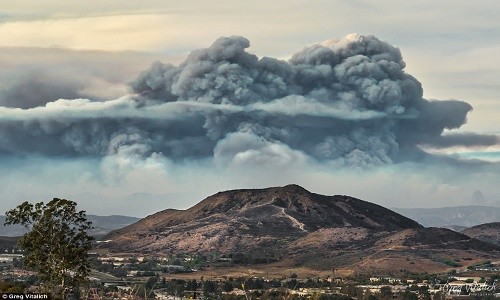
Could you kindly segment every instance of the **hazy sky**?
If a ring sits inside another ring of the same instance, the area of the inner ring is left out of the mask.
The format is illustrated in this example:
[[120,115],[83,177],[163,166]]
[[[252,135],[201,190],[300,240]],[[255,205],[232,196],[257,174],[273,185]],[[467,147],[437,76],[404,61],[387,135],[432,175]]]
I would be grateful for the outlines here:
[[435,207],[465,205],[500,205],[500,30],[498,1],[220,1],[6,1],[0,2],[0,213],[24,201],[46,201],[58,196],[74,200],[89,213],[143,216],[167,208],[185,208],[218,191],[236,188],[257,188],[295,183],[321,194],[346,194],[391,207]]

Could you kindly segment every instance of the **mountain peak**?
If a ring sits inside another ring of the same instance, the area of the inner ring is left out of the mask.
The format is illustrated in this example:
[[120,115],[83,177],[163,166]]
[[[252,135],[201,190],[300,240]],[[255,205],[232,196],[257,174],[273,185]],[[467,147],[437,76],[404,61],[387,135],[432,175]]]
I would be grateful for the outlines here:
[[309,193],[311,193],[310,192],[301,186],[296,184],[289,184],[287,185],[282,187],[284,190],[292,192]]
[[[164,210],[127,227],[113,232],[104,238],[111,241],[101,246],[115,252],[179,254],[211,253],[216,252],[227,257],[233,257],[235,261],[272,262],[280,260],[296,265],[313,265],[322,268],[338,267],[340,261],[343,265],[358,266],[362,263],[369,263],[379,264],[379,254],[391,261],[396,257],[401,257],[393,263],[399,269],[420,267],[409,263],[408,256],[413,255],[415,260],[428,259],[433,248],[446,247],[453,249],[477,249],[481,251],[497,251],[496,246],[484,243],[445,229],[426,229],[416,222],[379,205],[347,196],[328,196],[312,193],[295,183],[281,187],[274,187],[259,189],[247,189],[224,191],[208,197],[187,210]],[[439,269],[449,267],[439,262],[434,262]],[[370,254],[366,260],[360,262],[366,254]],[[421,257],[418,251],[422,251]]]
[[[343,227],[358,228],[366,228],[375,232],[399,230],[413,228],[422,228],[419,224],[390,210],[378,205],[347,196],[325,196],[313,193],[296,184],[291,184],[281,187],[274,187],[259,189],[245,189],[224,191],[208,197],[189,209],[181,211],[165,210],[110,235],[108,239],[112,239],[120,235],[141,232],[148,236],[152,233],[177,231],[183,228],[191,228],[190,230],[204,230],[208,227],[217,227],[224,232],[218,232],[217,236],[224,240],[227,234],[224,230],[228,230],[241,236],[250,236],[257,237],[264,234],[268,238],[285,237],[294,239],[323,228],[339,228]],[[229,229],[228,226],[239,229]]]

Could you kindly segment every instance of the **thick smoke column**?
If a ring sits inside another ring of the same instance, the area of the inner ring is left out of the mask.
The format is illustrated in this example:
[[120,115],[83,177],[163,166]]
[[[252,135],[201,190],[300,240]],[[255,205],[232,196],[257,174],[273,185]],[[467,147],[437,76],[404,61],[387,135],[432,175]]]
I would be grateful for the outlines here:
[[333,161],[361,167],[386,164],[415,158],[421,144],[439,148],[457,146],[475,147],[498,144],[498,137],[473,134],[443,135],[444,130],[458,128],[466,122],[466,114],[473,109],[469,104],[457,100],[431,101],[424,99],[421,84],[412,76],[404,72],[405,64],[398,49],[374,37],[351,34],[343,39],[328,41],[308,47],[293,55],[289,62],[267,57],[260,58],[245,51],[250,44],[247,39],[237,36],[220,38],[208,48],[193,51],[181,65],[177,66],[156,62],[131,83],[132,95],[106,102],[95,102],[83,99],[54,101],[42,107],[23,110],[0,108],[3,116],[0,120],[0,152],[14,154],[38,154],[46,156],[127,156],[139,157],[164,156],[175,160],[213,157],[218,164],[259,164],[284,165],[296,161]]

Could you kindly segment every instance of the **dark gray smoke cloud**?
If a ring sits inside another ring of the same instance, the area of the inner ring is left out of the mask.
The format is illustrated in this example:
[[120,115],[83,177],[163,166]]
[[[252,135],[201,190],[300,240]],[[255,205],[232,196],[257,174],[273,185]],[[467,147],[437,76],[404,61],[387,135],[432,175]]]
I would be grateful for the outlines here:
[[76,51],[54,48],[18,48],[0,47],[0,106],[16,108],[31,108],[41,106],[59,99],[69,99],[86,98],[101,101],[117,98],[127,93],[127,86],[125,82],[137,76],[139,72],[148,66],[153,58],[149,55],[131,52]]
[[55,101],[62,98],[66,99],[85,98],[90,96],[82,92],[88,85],[80,80],[73,80],[59,74],[54,74],[48,73],[42,70],[31,70],[21,74],[10,75],[8,79],[4,77],[4,83],[8,83],[4,88],[0,89],[0,104],[3,106],[17,108],[31,108],[45,105],[46,103]]
[[53,101],[42,107],[27,109],[0,109],[3,116],[0,122],[0,151],[6,154],[38,154],[44,156],[92,156],[149,157],[158,155],[177,160],[213,157],[215,161],[225,164],[242,164],[283,165],[299,161],[335,161],[345,165],[365,167],[415,159],[421,144],[440,148],[453,146],[480,147],[499,144],[499,137],[474,134],[445,134],[445,130],[458,128],[466,122],[466,114],[473,109],[468,103],[456,100],[432,101],[424,99],[421,84],[412,76],[404,72],[405,64],[399,49],[372,36],[362,36],[353,34],[336,41],[328,41],[308,47],[297,53],[288,61],[267,57],[260,58],[246,51],[250,44],[247,39],[237,36],[220,38],[208,48],[194,51],[178,66],[156,62],[130,84],[134,95],[106,102],[96,102],[81,99]]

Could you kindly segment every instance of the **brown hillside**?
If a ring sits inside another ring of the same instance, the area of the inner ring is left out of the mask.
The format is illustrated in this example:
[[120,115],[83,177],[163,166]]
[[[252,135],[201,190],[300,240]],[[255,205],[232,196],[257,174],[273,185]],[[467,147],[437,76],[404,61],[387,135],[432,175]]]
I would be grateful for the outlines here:
[[407,218],[375,204],[346,196],[325,196],[312,193],[296,185],[255,190],[238,190],[221,192],[209,197],[187,210],[182,211],[169,209],[150,216],[134,224],[110,233],[105,239],[113,240],[110,248],[122,251],[159,251],[163,252],[182,251],[190,252],[197,251],[212,251],[216,246],[221,252],[241,251],[255,246],[260,247],[272,243],[276,239],[297,239],[323,228],[362,228],[373,231],[391,231],[412,228],[422,228],[419,224]]
[[495,245],[500,246],[500,222],[493,222],[495,223],[490,223],[474,226],[470,228],[463,230],[461,233],[473,238]]
[[[450,268],[444,262],[450,257],[467,257],[467,261],[498,255],[499,248],[450,230],[439,228],[425,228],[414,221],[378,205],[347,196],[325,196],[312,193],[295,184],[282,187],[221,192],[205,199],[187,210],[166,210],[147,217],[138,222],[109,234],[104,238],[111,241],[100,246],[112,252],[126,252],[164,254],[187,254],[216,252],[231,257],[245,258],[245,262],[277,263],[285,261],[291,266],[306,266],[314,269],[343,268],[361,269],[376,272],[382,269],[416,270],[430,266],[435,269]],[[426,263],[414,264],[420,259]]]

